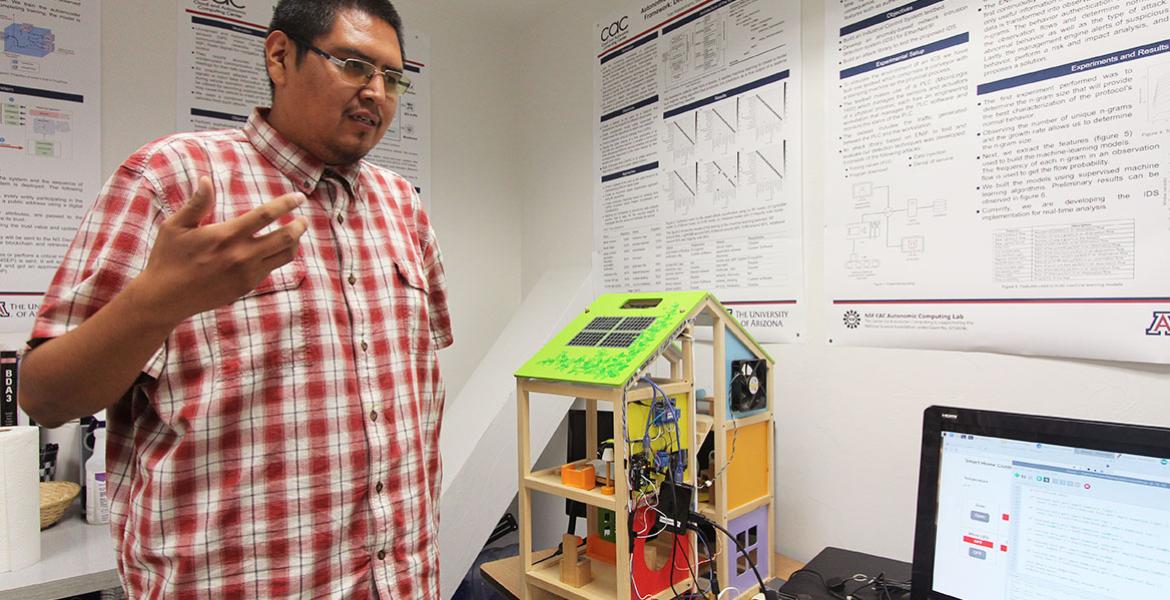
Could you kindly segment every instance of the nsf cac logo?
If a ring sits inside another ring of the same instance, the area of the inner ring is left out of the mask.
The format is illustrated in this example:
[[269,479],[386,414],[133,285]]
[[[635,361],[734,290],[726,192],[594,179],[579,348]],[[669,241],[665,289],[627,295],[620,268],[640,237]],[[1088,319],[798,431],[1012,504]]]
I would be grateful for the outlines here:
[[1153,314],[1153,319],[1150,325],[1146,330],[1146,334],[1150,336],[1170,336],[1170,311],[1155,311]]
[[227,9],[244,10],[246,7],[244,0],[197,0],[197,4],[198,4],[205,8],[214,8]]
[[629,16],[623,16],[623,17],[607,26],[602,27],[600,35],[600,39],[604,43],[614,40],[629,30]]

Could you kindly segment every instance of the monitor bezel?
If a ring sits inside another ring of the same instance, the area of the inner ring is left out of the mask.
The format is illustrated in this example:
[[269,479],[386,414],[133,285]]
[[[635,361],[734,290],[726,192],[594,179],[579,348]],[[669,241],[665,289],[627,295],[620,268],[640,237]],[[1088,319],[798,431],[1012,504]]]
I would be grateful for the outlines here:
[[938,501],[938,489],[943,431],[1111,452],[1157,457],[1170,457],[1170,429],[1143,425],[1113,423],[931,405],[924,412],[922,450],[920,460],[918,494],[912,569],[912,600],[971,600],[958,598],[933,590],[933,580]]

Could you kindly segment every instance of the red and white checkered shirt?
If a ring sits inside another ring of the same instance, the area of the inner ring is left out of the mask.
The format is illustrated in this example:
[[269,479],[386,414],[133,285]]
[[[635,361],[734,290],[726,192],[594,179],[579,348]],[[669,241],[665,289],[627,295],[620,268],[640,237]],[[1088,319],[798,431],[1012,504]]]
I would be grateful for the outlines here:
[[44,301],[29,344],[62,335],[99,310],[144,268],[159,224],[187,201],[201,175],[211,176],[216,194],[215,222],[235,217],[279,195],[301,190],[309,199],[294,214],[307,216],[308,226],[295,261],[273,272],[257,289],[231,304],[193,316],[177,327],[144,369],[138,384],[108,412],[107,463],[112,526],[123,583],[131,598],[254,598],[297,597],[366,598],[375,586],[381,599],[439,597],[437,542],[441,470],[438,441],[445,394],[435,351],[452,343],[443,268],[433,230],[410,183],[394,173],[364,162],[334,171],[281,137],[257,110],[242,130],[181,134],[152,143],[131,156],[110,179],[80,229]]

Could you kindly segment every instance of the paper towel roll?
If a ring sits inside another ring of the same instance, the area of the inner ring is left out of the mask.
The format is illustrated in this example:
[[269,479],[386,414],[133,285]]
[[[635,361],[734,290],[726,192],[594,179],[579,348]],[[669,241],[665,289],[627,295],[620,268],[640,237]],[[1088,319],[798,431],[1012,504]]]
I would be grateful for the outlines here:
[[37,427],[13,427],[0,429],[0,573],[22,569],[40,561],[41,543],[39,523],[39,432]]
[[79,422],[75,420],[64,424],[56,429],[41,429],[41,441],[42,445],[49,443],[58,444],[58,451],[54,481],[63,481],[80,482],[80,467],[81,455],[79,427]]

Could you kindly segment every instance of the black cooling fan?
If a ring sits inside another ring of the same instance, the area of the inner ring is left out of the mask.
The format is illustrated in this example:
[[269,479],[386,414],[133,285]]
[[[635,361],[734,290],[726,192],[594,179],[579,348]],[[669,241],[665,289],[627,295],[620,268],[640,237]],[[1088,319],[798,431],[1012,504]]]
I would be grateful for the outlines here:
[[767,392],[766,385],[768,368],[766,360],[757,359],[755,360],[736,360],[732,361],[730,400],[732,411],[741,413],[767,408]]

